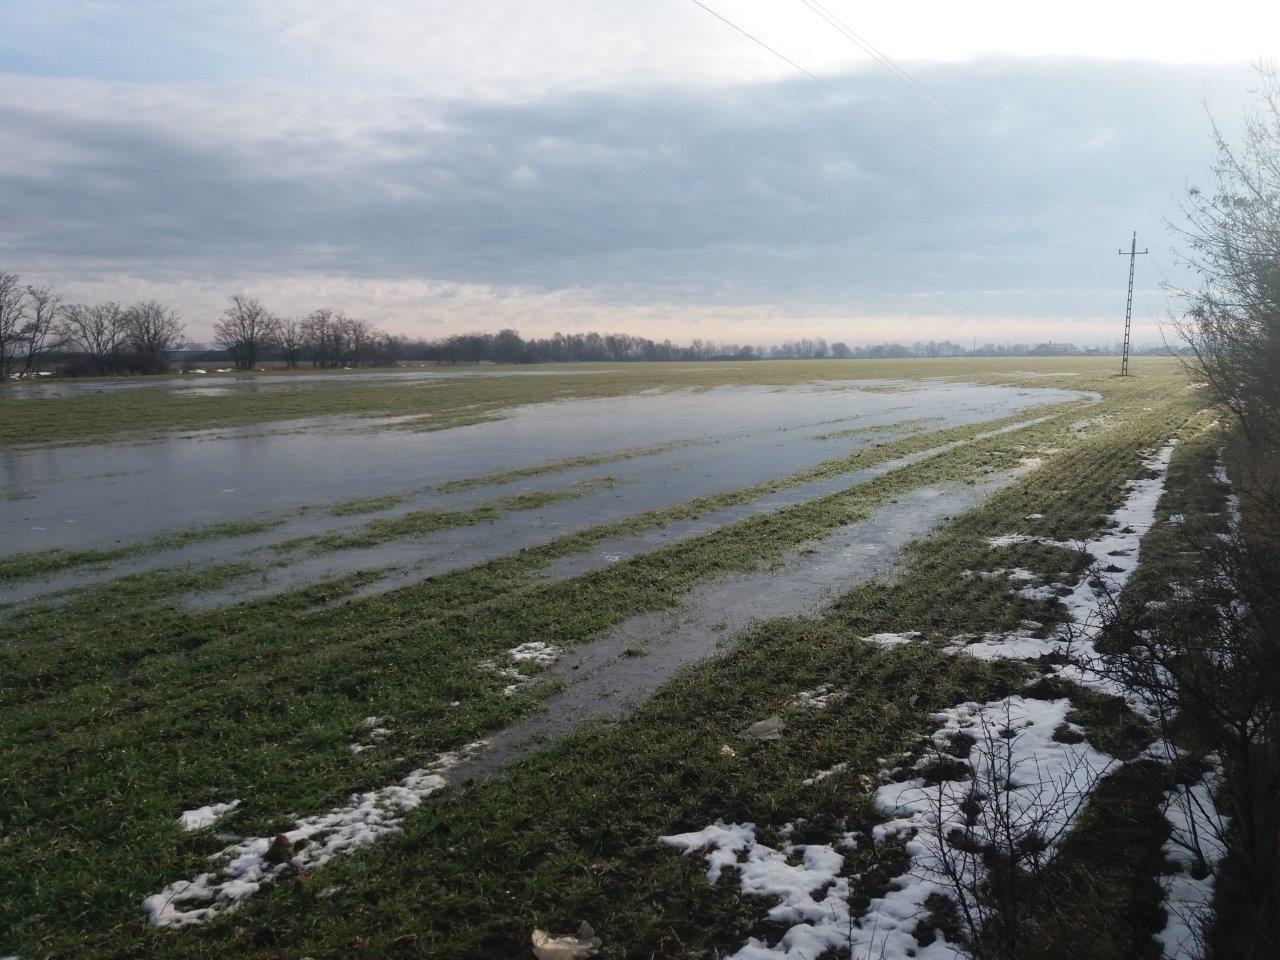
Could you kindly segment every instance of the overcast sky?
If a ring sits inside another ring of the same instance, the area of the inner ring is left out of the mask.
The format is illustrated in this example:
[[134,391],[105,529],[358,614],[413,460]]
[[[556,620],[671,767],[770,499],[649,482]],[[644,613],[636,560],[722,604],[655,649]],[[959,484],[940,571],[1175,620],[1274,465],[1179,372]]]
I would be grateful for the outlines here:
[[426,336],[511,325],[528,334],[594,329],[762,343],[808,334],[855,342],[899,339],[1115,341],[1122,319],[1127,263],[1115,254],[1133,229],[1155,255],[1141,262],[1136,311],[1140,336],[1151,339],[1166,303],[1157,281],[1179,273],[1167,219],[1212,160],[1205,101],[1229,131],[1237,126],[1252,80],[1249,61],[1276,53],[1280,3],[1218,0],[1208,20],[1203,5],[1175,2],[929,2],[868,4],[821,0],[823,7],[905,70],[920,89],[891,74],[803,0],[704,0],[708,6],[822,79],[806,76],[690,0],[311,0],[172,2],[151,0],[2,0],[0,13],[0,268],[56,285],[72,300],[162,298],[177,307],[200,338],[230,293],[256,294],[281,314],[334,305],[395,331]]

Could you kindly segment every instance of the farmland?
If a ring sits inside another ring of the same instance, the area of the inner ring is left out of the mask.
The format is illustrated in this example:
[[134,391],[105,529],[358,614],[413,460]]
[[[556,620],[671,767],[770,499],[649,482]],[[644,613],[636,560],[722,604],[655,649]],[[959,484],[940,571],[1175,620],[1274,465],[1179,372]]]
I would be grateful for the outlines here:
[[[965,783],[929,767],[940,729],[965,732],[978,756],[989,717],[1018,718],[1039,763],[1088,782],[1052,836],[1053,862],[1029,895],[1044,937],[1022,955],[1159,956],[1158,937],[1173,937],[1166,822],[1148,720],[1114,691],[1069,668],[1055,643],[1097,611],[1086,566],[1106,562],[1124,604],[1158,603],[1195,565],[1175,517],[1204,517],[1208,536],[1228,523],[1217,422],[1176,361],[1140,359],[1122,380],[1109,359],[1022,359],[609,365],[47,383],[0,397],[4,551],[0,558],[0,833],[0,952],[26,957],[524,957],[535,927],[564,934],[589,921],[604,957],[785,955],[785,946],[934,956],[959,934],[954,914],[895,927],[893,896],[927,898],[928,884],[901,882],[934,855],[884,824],[916,816],[900,785]],[[773,863],[777,870],[750,885],[751,863]]]

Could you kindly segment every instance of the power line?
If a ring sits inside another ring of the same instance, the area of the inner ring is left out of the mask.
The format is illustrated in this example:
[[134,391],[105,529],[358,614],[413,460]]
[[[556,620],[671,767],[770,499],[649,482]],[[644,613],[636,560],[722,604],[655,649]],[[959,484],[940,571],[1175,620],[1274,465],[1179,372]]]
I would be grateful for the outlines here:
[[[819,0],[799,0],[809,9],[954,122],[968,131],[998,156],[1028,175],[1063,199],[1078,207],[1091,222],[1109,234],[1114,231],[1114,226],[1101,220],[1096,207],[1057,182],[1020,156],[1002,147],[990,138],[982,128],[946,103],[908,71]],[[1171,286],[1173,282],[1153,253],[1150,260],[1162,278],[1164,285]],[[1140,267],[1137,273],[1154,286],[1161,285],[1148,277]]]
[[[817,0],[800,0],[803,4],[957,124],[968,130],[993,152],[1050,190],[1061,199],[1076,206],[1097,227],[1111,233],[1112,227],[1098,217],[1094,207],[1020,157],[997,144],[979,127],[940,99],[914,77]],[[882,115],[860,103],[838,88],[699,0],[690,1],[760,47],[861,111],[873,117],[919,146],[960,170],[973,179],[992,188],[1037,214],[1087,237],[1088,233],[1075,224],[1049,213],[931,145]],[[1126,313],[1123,370],[1127,373],[1128,350],[1131,320],[1133,277],[1137,252],[1131,258],[1129,292]],[[1152,261],[1168,286],[1172,282],[1153,255]],[[1139,270],[1145,281],[1146,273]]]
[[1070,203],[1077,205],[1094,224],[1110,233],[1113,228],[1094,215],[1091,204],[1077,196],[1022,158],[998,145],[978,126],[938,97],[917,79],[818,0],[799,0],[824,21],[870,56],[878,63],[955,123],[968,131],[994,153]]
[[1086,237],[1090,236],[1075,225],[1043,210],[938,149],[882,115],[870,109],[824,79],[790,58],[707,5],[700,0],[690,1],[768,52],[811,79],[855,108],[873,117],[924,149],[973,178],[1015,201],[1038,215],[1053,221]]

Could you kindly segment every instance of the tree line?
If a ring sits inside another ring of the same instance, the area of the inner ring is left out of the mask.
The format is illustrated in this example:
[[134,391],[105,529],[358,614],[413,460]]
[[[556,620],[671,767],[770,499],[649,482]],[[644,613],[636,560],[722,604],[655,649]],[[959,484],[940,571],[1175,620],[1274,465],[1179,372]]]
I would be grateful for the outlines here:
[[83,372],[104,373],[128,372],[149,373],[167,370],[174,352],[183,344],[184,327],[177,312],[151,299],[126,306],[111,301],[92,305],[66,304],[50,288],[24,284],[16,274],[0,273],[0,378],[32,376],[41,365],[62,354]]
[[[505,363],[644,362],[779,359],[873,359],[981,356],[1025,356],[1038,350],[1029,344],[985,344],[969,349],[950,341],[896,342],[853,346],[820,338],[798,338],[767,346],[695,339],[686,345],[627,334],[558,333],[542,338],[525,338],[515,329],[454,334],[434,340],[386,333],[366,321],[349,317],[339,310],[321,307],[302,317],[279,317],[256,298],[235,294],[213,324],[213,343],[238,370],[252,370],[265,360],[294,368],[305,364],[322,369],[389,365],[406,361],[450,363]],[[187,344],[185,326],[178,312],[152,299],[126,306],[112,301],[95,304],[67,304],[50,288],[24,284],[17,274],[0,273],[0,378],[30,377],[43,365],[55,365],[64,376],[162,372],[168,369]]]

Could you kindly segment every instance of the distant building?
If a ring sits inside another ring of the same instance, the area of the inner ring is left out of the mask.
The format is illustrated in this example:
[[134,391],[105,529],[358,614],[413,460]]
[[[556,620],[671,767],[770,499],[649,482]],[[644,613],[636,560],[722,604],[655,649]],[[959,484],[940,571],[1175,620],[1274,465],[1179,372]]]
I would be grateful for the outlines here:
[[1037,345],[1028,352],[1032,355],[1059,356],[1076,355],[1079,351],[1075,344],[1064,342],[1046,342]]

